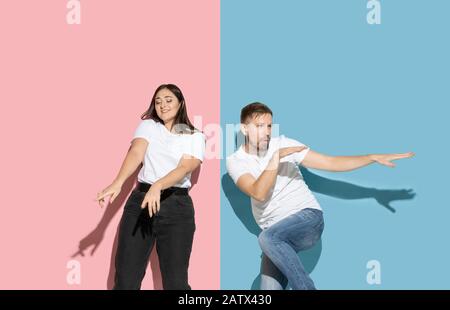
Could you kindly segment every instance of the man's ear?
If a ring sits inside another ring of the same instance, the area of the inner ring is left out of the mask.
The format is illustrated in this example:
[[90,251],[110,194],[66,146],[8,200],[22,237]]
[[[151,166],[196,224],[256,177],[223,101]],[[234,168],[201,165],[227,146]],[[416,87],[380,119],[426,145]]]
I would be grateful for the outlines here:
[[246,124],[241,124],[240,126],[240,130],[243,135],[246,136],[247,136],[248,132],[248,129]]

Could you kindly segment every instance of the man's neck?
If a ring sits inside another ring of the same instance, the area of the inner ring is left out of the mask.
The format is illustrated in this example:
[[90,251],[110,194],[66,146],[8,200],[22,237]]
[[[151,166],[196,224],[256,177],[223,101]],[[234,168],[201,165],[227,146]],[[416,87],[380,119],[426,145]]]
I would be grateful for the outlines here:
[[263,157],[266,155],[267,151],[267,149],[261,149],[258,147],[252,146],[248,143],[247,143],[245,144],[244,144],[243,148],[246,153],[251,155],[255,155],[259,157]]

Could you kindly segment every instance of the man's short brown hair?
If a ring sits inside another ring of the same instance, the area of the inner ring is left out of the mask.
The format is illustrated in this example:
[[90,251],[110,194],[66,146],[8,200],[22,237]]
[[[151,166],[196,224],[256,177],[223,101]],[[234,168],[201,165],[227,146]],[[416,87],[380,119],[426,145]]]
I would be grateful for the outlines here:
[[256,115],[268,114],[273,115],[272,110],[266,105],[262,103],[258,102],[254,102],[249,104],[243,108],[242,107],[241,113],[240,120],[243,125],[246,122],[248,118],[252,118]]

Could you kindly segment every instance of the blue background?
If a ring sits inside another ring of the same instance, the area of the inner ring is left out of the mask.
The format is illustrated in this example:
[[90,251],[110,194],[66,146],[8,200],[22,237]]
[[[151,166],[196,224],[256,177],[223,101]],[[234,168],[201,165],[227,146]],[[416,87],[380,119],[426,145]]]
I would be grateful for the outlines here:
[[[374,165],[350,172],[339,173],[303,170],[305,178],[324,210],[325,228],[321,243],[312,249],[300,255],[318,289],[448,289],[450,252],[448,247],[450,206],[448,200],[449,153],[448,138],[450,50],[449,44],[450,0],[419,1],[403,0],[381,1],[381,25],[368,25],[366,0],[327,1],[321,0],[223,0],[221,6],[221,121],[224,129],[227,123],[239,123],[240,108],[253,101],[265,102],[274,110],[274,122],[280,124],[280,133],[303,142],[318,152],[334,155],[351,155],[415,151],[416,158],[396,161],[397,168]],[[224,159],[221,166],[221,289],[248,289],[258,287],[261,251],[257,241],[258,228],[251,215],[249,200],[237,190],[227,175]],[[366,280],[368,260],[377,259],[381,265],[381,285],[369,285]],[[235,150],[223,150],[225,155]]]

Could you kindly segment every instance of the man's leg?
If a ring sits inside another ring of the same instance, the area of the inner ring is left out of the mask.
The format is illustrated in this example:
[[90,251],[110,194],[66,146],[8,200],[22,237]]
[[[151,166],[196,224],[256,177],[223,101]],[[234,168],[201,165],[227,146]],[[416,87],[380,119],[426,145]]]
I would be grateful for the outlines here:
[[288,282],[287,278],[283,274],[270,260],[263,252],[261,263],[261,279],[260,290],[284,290]]
[[262,231],[258,238],[262,250],[279,270],[286,276],[292,289],[315,289],[314,283],[305,270],[297,254],[298,251],[307,249],[313,246],[320,238],[323,228],[323,218],[321,210],[308,209],[304,209],[276,223],[270,227]]

